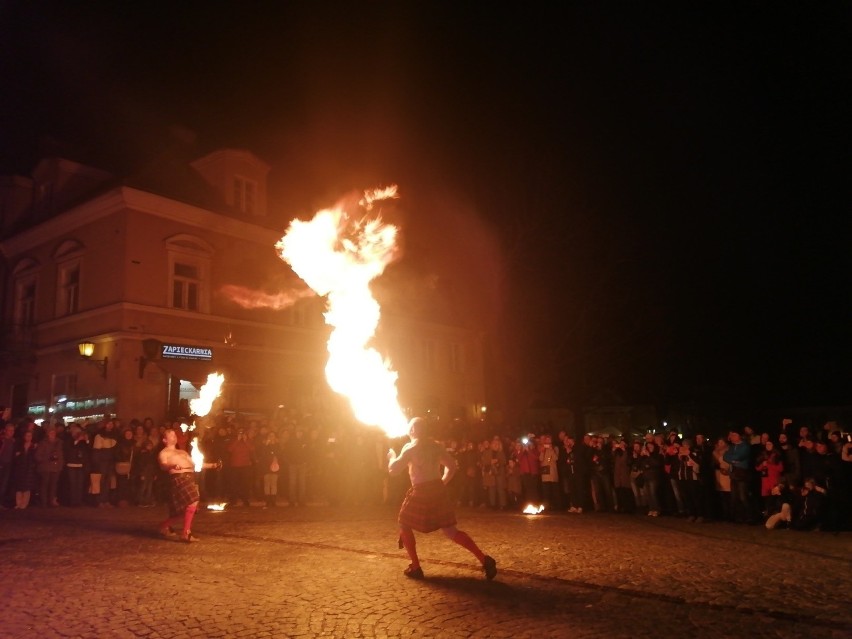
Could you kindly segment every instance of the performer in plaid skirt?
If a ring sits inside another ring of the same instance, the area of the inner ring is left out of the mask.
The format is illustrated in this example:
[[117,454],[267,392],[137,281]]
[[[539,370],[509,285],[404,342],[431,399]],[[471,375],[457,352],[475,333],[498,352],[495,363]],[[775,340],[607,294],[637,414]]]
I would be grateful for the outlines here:
[[398,457],[392,449],[388,451],[388,469],[391,474],[397,474],[407,467],[412,484],[405,497],[399,513],[400,541],[412,561],[404,572],[405,576],[415,579],[423,579],[424,575],[417,555],[414,530],[426,533],[441,529],[447,537],[470,551],[480,561],[487,579],[492,580],[496,574],[496,562],[492,557],[485,555],[466,533],[456,528],[456,518],[446,490],[446,484],[451,480],[457,469],[457,462],[439,443],[426,436],[427,421],[418,417],[411,420],[409,427],[410,442],[404,445]]
[[[192,535],[191,526],[200,498],[200,491],[195,479],[195,469],[194,464],[188,452],[176,448],[177,436],[175,429],[170,428],[165,430],[163,438],[165,446],[159,454],[159,462],[162,469],[168,472],[169,482],[169,516],[160,526],[160,533],[165,537],[169,538],[177,536],[171,525],[183,521],[182,540],[188,543],[198,541],[198,538]],[[217,463],[204,463],[203,468],[212,468],[219,467]]]

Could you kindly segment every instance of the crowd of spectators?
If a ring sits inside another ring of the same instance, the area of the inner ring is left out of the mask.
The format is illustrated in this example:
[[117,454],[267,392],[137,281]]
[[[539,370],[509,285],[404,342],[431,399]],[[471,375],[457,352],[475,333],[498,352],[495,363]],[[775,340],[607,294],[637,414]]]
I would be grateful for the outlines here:
[[[795,427],[786,419],[777,433],[757,433],[747,426],[712,440],[700,434],[685,438],[675,430],[632,438],[588,434],[576,439],[567,433],[533,433],[521,438],[494,436],[484,440],[448,439],[443,442],[460,466],[448,489],[459,506],[515,512],[529,505],[544,506],[544,512],[577,515],[608,512],[629,515],[681,517],[693,522],[722,521],[806,530],[851,530],[852,522],[852,438],[831,426],[812,432],[807,426]],[[407,477],[389,477],[386,471],[386,448],[402,445],[374,430],[352,426],[330,430],[305,419],[289,418],[274,422],[221,415],[188,427],[181,420],[156,424],[150,419],[124,421],[115,417],[69,424],[39,425],[29,419],[4,423],[0,449],[0,503],[4,508],[53,507],[148,507],[167,503],[166,484],[157,460],[165,428],[176,428],[179,449],[198,447],[207,461],[222,461],[221,467],[199,473],[203,501],[237,506],[303,506],[309,503],[358,506],[387,504],[397,506],[407,487]]]

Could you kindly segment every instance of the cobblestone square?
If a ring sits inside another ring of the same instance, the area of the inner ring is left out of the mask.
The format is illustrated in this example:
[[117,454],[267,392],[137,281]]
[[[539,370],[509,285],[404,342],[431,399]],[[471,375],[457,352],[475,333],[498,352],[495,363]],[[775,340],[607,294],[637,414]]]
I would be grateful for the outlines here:
[[521,515],[460,508],[458,524],[498,561],[499,574],[493,582],[486,581],[470,555],[438,533],[416,537],[427,579],[416,583],[402,576],[408,558],[397,547],[395,512],[389,508],[345,509],[311,506],[299,508],[233,508],[220,513],[203,511],[194,524],[201,542],[189,545],[159,538],[156,526],[165,513],[158,509],[32,509],[0,512],[4,611],[0,636],[7,638],[78,638],[137,637],[170,639],[204,637],[585,637],[852,637],[852,538],[849,534],[803,533],[725,524],[691,524],[685,520],[612,515]]

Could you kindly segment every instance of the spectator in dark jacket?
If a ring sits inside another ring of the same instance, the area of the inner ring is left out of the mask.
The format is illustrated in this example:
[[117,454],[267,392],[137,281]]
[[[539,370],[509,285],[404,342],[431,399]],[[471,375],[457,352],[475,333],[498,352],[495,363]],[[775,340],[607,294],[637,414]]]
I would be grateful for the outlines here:
[[116,476],[116,494],[118,506],[126,506],[130,504],[132,499],[131,483],[132,465],[135,451],[133,430],[129,427],[125,427],[117,439],[117,443],[114,449],[115,470]]
[[781,456],[783,467],[783,478],[786,485],[798,485],[801,480],[801,474],[800,453],[798,448],[791,443],[786,432],[782,432],[778,438],[778,446]]
[[60,505],[57,498],[57,487],[60,474],[64,466],[64,452],[62,442],[58,437],[55,429],[49,428],[36,451],[37,469],[40,479],[40,502],[43,507],[52,507]]
[[16,495],[16,509],[26,509],[29,505],[31,494],[37,487],[37,462],[35,454],[37,447],[33,440],[35,431],[28,429],[23,432],[21,440],[16,447],[14,456],[13,473],[14,487]]
[[154,506],[156,502],[154,486],[159,472],[157,453],[151,441],[146,437],[138,441],[134,449],[134,454],[131,466],[131,482],[134,487],[134,493],[136,502],[139,506],[146,507]]
[[117,441],[114,422],[108,418],[94,436],[91,455],[92,471],[92,494],[97,496],[98,506],[103,507],[111,507],[110,494],[115,473],[115,448]]
[[305,505],[307,493],[307,479],[308,465],[310,461],[310,451],[308,441],[301,428],[296,428],[292,436],[282,445],[282,454],[287,467],[288,477],[288,500],[292,506]]
[[795,497],[793,502],[791,528],[798,530],[812,530],[820,527],[823,513],[824,489],[818,486],[812,478],[807,478]]
[[0,438],[0,508],[6,507],[6,499],[11,481],[13,464],[16,445],[14,424],[10,423],[5,423]]
[[83,505],[84,492],[86,484],[85,480],[89,473],[90,457],[90,452],[87,431],[75,426],[71,430],[71,436],[66,445],[64,454],[65,464],[68,481],[68,504],[72,507],[78,507]]
[[664,461],[656,442],[646,442],[639,465],[639,467],[642,471],[643,485],[643,498],[648,507],[648,515],[654,517],[659,516],[660,512],[659,492],[664,473],[663,468]]

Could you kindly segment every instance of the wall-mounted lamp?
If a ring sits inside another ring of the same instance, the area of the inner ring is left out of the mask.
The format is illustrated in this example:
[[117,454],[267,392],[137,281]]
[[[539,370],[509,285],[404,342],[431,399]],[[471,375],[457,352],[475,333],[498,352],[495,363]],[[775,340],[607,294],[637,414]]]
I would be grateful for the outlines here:
[[91,342],[80,342],[78,345],[79,354],[83,359],[96,365],[101,371],[102,376],[106,379],[107,373],[108,361],[108,357],[104,357],[102,360],[92,359],[92,355],[94,351],[94,344]]

